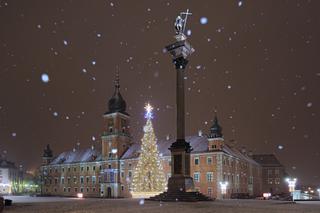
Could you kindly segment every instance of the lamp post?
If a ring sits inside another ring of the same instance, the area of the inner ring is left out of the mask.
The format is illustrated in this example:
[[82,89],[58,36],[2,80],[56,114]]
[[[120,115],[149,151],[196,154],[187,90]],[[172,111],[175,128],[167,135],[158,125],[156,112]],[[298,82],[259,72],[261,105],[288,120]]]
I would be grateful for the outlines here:
[[227,190],[228,182],[226,181],[222,181],[224,182],[220,182],[220,186],[221,190],[222,198],[225,198],[226,193],[227,195]]
[[296,178],[287,178],[286,181],[288,184],[290,194],[291,192],[292,197],[292,201],[294,201],[294,196],[293,192],[294,193],[297,180]]

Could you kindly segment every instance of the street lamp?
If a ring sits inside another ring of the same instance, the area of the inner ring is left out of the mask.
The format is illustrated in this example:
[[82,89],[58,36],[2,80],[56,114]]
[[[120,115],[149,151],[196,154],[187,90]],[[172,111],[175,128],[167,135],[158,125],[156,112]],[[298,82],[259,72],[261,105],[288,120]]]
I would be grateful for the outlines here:
[[286,181],[288,184],[290,194],[291,192],[292,197],[292,201],[294,201],[294,197],[293,193],[295,190],[295,188],[297,180],[296,178],[287,178]]
[[227,181],[222,181],[224,182],[220,182],[221,193],[224,199],[225,194],[226,196],[228,183]]

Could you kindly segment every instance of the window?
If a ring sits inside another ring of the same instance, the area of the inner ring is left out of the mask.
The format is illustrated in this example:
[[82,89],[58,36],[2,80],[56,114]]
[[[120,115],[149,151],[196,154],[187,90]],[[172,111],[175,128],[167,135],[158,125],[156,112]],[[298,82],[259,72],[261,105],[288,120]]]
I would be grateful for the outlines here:
[[210,198],[212,195],[212,188],[210,186],[207,190],[207,193]]
[[199,157],[195,157],[194,159],[194,163],[195,165],[199,165]]
[[96,184],[96,176],[92,176],[92,184]]
[[93,171],[95,171],[96,167],[94,165],[93,167]]
[[108,164],[108,169],[111,169],[111,164]]
[[268,178],[268,184],[273,184],[273,182],[272,178]]
[[64,186],[63,191],[66,192],[66,188]]
[[61,184],[64,184],[64,177],[61,177]]
[[121,190],[124,191],[124,187],[125,186],[121,185]]
[[85,189],[88,191],[86,192],[89,192],[89,188]]
[[99,168],[100,172],[102,170],[102,166],[100,164]]
[[72,178],[68,177],[67,182],[69,185],[70,183],[70,179]]
[[77,177],[75,175],[73,178],[73,182],[76,183],[77,183]]
[[279,175],[279,169],[275,169],[274,173],[276,174],[274,175]]
[[62,167],[62,172],[64,172],[64,167]]
[[128,171],[128,175],[130,179],[132,176],[132,171]]
[[69,188],[68,186],[68,192],[72,191],[71,190],[70,186]]
[[80,188],[80,192],[83,193],[83,188]]
[[213,180],[213,172],[207,172],[206,176],[207,182],[212,182]]
[[271,176],[272,174],[272,170],[270,169],[268,169],[268,176]]
[[101,176],[98,176],[98,182],[101,183]]
[[58,178],[55,178],[55,184],[58,184]]
[[194,180],[195,182],[199,182],[200,180],[200,173],[199,172],[195,172],[194,175]]
[[212,164],[212,157],[207,157],[207,164],[210,165]]
[[216,145],[215,144],[211,146],[213,148],[211,149],[216,149]]
[[89,166],[87,166],[87,171],[89,171]]
[[89,183],[89,176],[87,176],[86,179],[86,183]]
[[80,178],[80,183],[83,184],[84,182],[84,177],[82,175]]
[[124,178],[124,173],[125,172],[121,171],[121,178]]
[[76,167],[75,166],[73,170],[74,170],[75,173],[76,171]]
[[68,172],[70,172],[70,167],[68,167]]
[[75,187],[74,190],[74,192],[78,192],[78,188]]
[[93,187],[92,190],[94,193],[96,191],[95,187]]
[[84,167],[81,167],[81,171],[83,171]]
[[279,185],[280,183],[280,178],[275,178],[275,184]]
[[54,188],[54,192],[57,192],[57,190],[58,189]]

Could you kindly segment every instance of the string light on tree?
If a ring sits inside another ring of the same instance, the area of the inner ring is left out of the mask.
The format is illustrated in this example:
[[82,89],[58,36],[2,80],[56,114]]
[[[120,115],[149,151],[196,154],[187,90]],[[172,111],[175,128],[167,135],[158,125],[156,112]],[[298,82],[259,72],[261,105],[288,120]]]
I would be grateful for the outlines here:
[[144,131],[144,135],[142,139],[141,152],[137,165],[134,170],[133,176],[132,187],[132,196],[135,198],[146,198],[157,195],[164,191],[167,183],[165,176],[160,159],[160,157],[157,145],[157,141],[152,124],[153,112],[152,114],[153,108],[149,103],[144,107],[146,112],[145,117],[147,121],[143,129]]

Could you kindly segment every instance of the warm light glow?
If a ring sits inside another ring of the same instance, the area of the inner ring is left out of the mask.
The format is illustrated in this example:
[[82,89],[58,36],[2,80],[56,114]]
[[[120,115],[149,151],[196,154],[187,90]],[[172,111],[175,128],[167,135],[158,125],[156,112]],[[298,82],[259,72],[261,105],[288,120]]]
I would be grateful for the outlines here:
[[291,179],[293,178],[287,178],[286,180],[287,184],[288,182],[289,192],[294,192],[295,190],[295,188],[297,180],[296,178]]
[[77,198],[83,198],[83,193],[77,193]]
[[263,193],[263,197],[266,199],[269,199],[271,197],[271,193]]
[[117,152],[117,148],[116,150],[115,148],[111,150],[112,154],[116,154]]
[[221,194],[225,195],[227,192],[227,190],[228,182],[226,181],[222,182],[220,182]]
[[152,106],[148,103],[145,108],[147,121],[143,129],[144,133],[142,140],[141,147],[141,152],[139,156],[138,163],[134,169],[132,181],[132,189],[131,193],[133,198],[146,198],[154,196],[164,191],[167,183],[165,175],[163,170],[161,161],[160,156],[157,145],[157,141],[152,124]]
[[145,118],[150,119],[154,118],[153,117],[153,112],[152,114],[153,108],[150,104],[149,102],[144,108],[146,111]]

